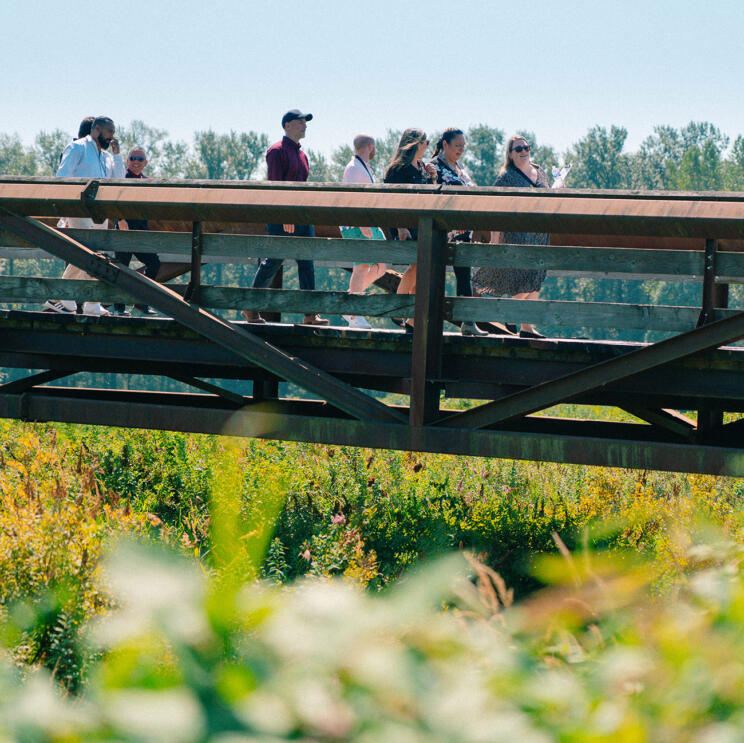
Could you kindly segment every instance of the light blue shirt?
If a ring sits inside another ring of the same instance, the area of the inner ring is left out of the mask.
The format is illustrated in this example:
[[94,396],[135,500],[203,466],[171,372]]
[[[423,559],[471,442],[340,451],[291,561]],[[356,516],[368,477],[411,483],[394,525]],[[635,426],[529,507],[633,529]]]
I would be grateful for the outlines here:
[[85,137],[74,141],[66,146],[56,175],[60,177],[106,178],[124,178],[126,174],[122,154],[114,155],[105,150],[100,150],[91,135]]

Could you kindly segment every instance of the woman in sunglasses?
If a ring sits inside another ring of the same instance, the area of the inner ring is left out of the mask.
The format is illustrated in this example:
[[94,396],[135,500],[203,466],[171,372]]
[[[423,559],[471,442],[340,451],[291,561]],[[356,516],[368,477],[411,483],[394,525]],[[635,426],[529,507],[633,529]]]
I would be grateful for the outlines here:
[[[538,298],[538,294],[546,275],[545,270],[519,269],[508,269],[492,267],[482,267],[473,275],[473,284],[480,293],[497,296],[508,295],[515,299],[533,300]],[[515,134],[507,142],[504,165],[494,185],[509,187],[549,188],[548,178],[544,170],[530,160],[530,146],[524,137]],[[502,232],[500,238],[494,237],[491,241],[507,244],[549,245],[549,235],[545,233],[513,232]],[[544,338],[531,324],[523,323],[519,332],[521,338]],[[507,324],[507,328],[513,332],[517,332],[517,327]]]
[[[391,161],[386,171],[384,178],[384,183],[403,184],[431,184],[435,175],[435,168],[431,165],[424,165],[423,158],[429,144],[428,140],[424,131],[417,128],[409,128],[404,131]],[[397,290],[397,294],[415,294],[416,280],[416,264],[411,264],[402,276]],[[417,229],[410,227],[391,230],[393,240],[417,240]],[[404,325],[406,332],[412,332],[413,324],[410,319],[405,321]]]

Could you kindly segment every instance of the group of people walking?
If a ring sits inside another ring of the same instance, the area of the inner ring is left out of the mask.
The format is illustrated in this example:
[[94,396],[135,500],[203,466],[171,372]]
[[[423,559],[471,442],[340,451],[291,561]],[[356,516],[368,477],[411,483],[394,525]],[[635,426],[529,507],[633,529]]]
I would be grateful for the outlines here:
[[[424,160],[430,143],[424,131],[417,128],[405,129],[382,181],[394,184],[442,184],[468,187],[475,184],[460,162],[467,146],[464,130],[452,127],[445,130],[436,143],[432,158]],[[90,117],[82,122],[79,137],[63,151],[57,175],[96,178],[143,178],[148,154],[139,145],[130,150],[125,164],[120,153],[113,122],[107,117]],[[469,297],[474,295],[509,296],[519,299],[535,299],[545,278],[545,271],[527,269],[479,268],[471,275],[471,267],[455,266],[456,296]],[[309,179],[309,161],[300,144],[314,115],[295,109],[285,112],[281,122],[284,134],[281,140],[270,147],[266,154],[268,180],[303,182]],[[542,168],[531,161],[529,141],[517,134],[507,141],[503,166],[494,186],[549,188],[548,177]],[[354,154],[344,171],[343,183],[375,183],[371,165],[376,153],[375,138],[361,133],[353,140]],[[340,226],[341,237],[376,240],[417,240],[416,227],[383,228],[373,226]],[[354,264],[349,284],[349,293],[361,293],[386,273],[385,263]],[[488,236],[492,242],[515,244],[549,244],[549,235],[542,233],[507,232]],[[281,258],[261,259],[252,284],[254,288],[269,288],[283,262]],[[267,234],[311,237],[315,234],[313,225],[267,224]],[[314,264],[312,260],[297,260],[300,289],[315,290]],[[416,289],[416,265],[412,264],[403,272],[397,290],[398,294],[414,294]],[[542,337],[531,324],[506,325],[506,332],[532,338]],[[107,228],[107,223],[96,224],[90,219],[60,219],[60,227]],[[145,275],[157,277],[159,262],[154,254],[136,254],[145,265]],[[47,311],[76,312],[76,302],[51,300],[46,303]],[[468,243],[473,241],[473,230],[458,230],[447,235],[450,242]],[[460,326],[464,335],[486,335],[487,331],[469,321]],[[370,328],[365,317],[344,315],[347,325],[357,328]],[[248,323],[265,323],[264,318],[255,310],[244,310],[241,315]],[[304,315],[303,324],[327,325],[329,321],[314,313]],[[84,303],[83,313],[110,314],[99,303]],[[118,229],[147,229],[147,221],[128,222],[118,221]],[[62,278],[90,278],[79,269],[68,266]],[[115,258],[128,266],[133,254],[117,254]],[[403,319],[402,324],[407,332],[413,332],[413,319]],[[148,307],[135,306],[143,314],[153,313]],[[123,306],[115,306],[114,311],[128,314]]]

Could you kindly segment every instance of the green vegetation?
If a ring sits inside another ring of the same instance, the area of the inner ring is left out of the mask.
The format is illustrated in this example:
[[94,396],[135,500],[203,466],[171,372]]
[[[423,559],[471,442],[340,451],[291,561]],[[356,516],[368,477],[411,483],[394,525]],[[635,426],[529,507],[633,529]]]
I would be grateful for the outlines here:
[[[79,642],[84,622],[107,612],[112,603],[101,580],[99,561],[112,537],[127,535],[172,547],[207,572],[218,575],[227,565],[239,583],[256,578],[268,583],[291,584],[300,578],[342,578],[373,593],[388,592],[411,568],[456,551],[472,553],[485,570],[496,570],[519,602],[526,600],[550,582],[538,568],[543,558],[556,554],[555,533],[570,552],[593,547],[624,561],[630,553],[648,560],[655,574],[650,587],[661,596],[677,586],[694,563],[689,549],[706,538],[710,525],[735,543],[743,541],[742,484],[733,479],[355,449],[249,440],[228,446],[218,437],[57,425],[35,425],[3,421],[0,475],[0,611],[15,629],[4,638],[11,656],[26,667],[46,667],[63,687],[73,691],[83,687],[97,653]],[[260,544],[249,559],[221,551],[214,526],[221,523],[234,540]],[[209,496],[226,490],[235,494],[235,505],[222,510]]]
[[204,741],[591,741],[738,741],[742,725],[744,586],[742,571],[742,486],[739,481],[705,477],[409,454],[171,434],[2,422],[0,493],[0,722],[0,739],[29,741],[127,740]]

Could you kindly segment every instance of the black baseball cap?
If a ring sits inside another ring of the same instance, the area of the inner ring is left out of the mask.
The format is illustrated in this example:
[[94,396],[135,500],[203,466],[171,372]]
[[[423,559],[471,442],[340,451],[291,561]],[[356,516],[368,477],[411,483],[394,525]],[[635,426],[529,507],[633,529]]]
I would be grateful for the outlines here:
[[312,121],[313,115],[309,113],[303,113],[298,109],[293,109],[288,111],[283,115],[282,120],[282,127],[284,127],[286,123],[298,119],[304,119],[307,121]]

